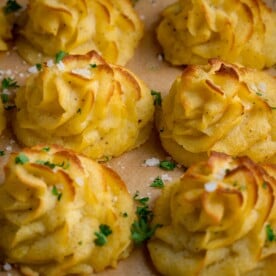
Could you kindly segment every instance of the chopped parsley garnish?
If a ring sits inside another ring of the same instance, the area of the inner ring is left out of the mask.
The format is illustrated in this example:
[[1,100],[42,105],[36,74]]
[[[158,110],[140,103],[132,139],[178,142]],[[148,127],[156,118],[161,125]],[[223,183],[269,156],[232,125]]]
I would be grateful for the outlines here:
[[268,182],[263,182],[262,187],[264,189],[266,189],[268,184],[266,183]]
[[262,93],[258,92],[256,92],[256,95],[261,96],[262,96]]
[[128,213],[127,212],[123,212],[122,214],[121,212],[122,217],[128,217]]
[[176,166],[176,164],[172,161],[166,160],[162,160],[164,161],[160,161],[159,167],[162,169],[166,170],[170,171],[168,170],[173,170]]
[[140,203],[140,204],[144,205],[149,201],[149,197],[137,198],[139,197],[139,193],[137,190],[135,194],[133,197],[133,199]]
[[269,107],[273,110],[276,110],[276,107]]
[[62,196],[62,193],[58,190],[56,186],[54,185],[52,189],[52,194],[57,197],[57,198],[59,202]]
[[81,108],[78,108],[77,113],[81,114],[82,110]]
[[107,243],[107,238],[111,233],[112,235],[112,231],[111,229],[108,225],[104,224],[101,224],[99,227],[100,232],[95,232],[96,239],[94,239],[95,244],[98,246],[102,246]]
[[46,166],[52,169],[54,169],[56,166],[56,164],[49,162],[51,161],[37,160],[36,163],[42,165]]
[[5,155],[5,151],[1,150],[0,151],[0,156],[4,156]]
[[97,66],[97,64],[93,63],[95,64],[90,64],[91,69],[92,68],[96,68]]
[[162,179],[158,176],[159,177],[156,177],[150,185],[150,187],[161,188],[165,187],[164,186],[164,183]]
[[275,241],[276,239],[275,233],[274,232],[270,224],[267,224],[266,227],[266,235],[267,241]]
[[17,0],[7,0],[6,4],[3,8],[5,14],[9,14],[10,13],[15,12],[22,8],[21,5],[20,5],[15,1]]
[[42,64],[38,63],[39,64],[35,64],[36,67],[38,71],[41,71],[42,67]]
[[51,151],[50,150],[50,147],[44,147],[43,146],[42,151],[47,152]]
[[2,93],[1,96],[2,103],[7,103],[9,100],[9,95],[5,93]]
[[16,164],[20,164],[22,165],[28,162],[29,162],[29,158],[23,153],[19,153],[15,158],[15,162]]
[[147,203],[149,199],[146,197],[140,199],[139,200],[138,195],[137,191],[134,197],[134,198],[137,202],[141,204],[140,206],[137,206],[136,212],[137,218],[138,219],[134,221],[131,226],[131,237],[136,245],[140,245],[143,242],[149,239],[154,233],[157,227],[160,227],[160,225],[156,225],[152,228],[150,224],[153,217],[153,213],[149,208],[148,204]]
[[63,60],[64,57],[68,55],[68,53],[63,51],[59,51],[55,56],[55,62],[56,64]]
[[151,90],[151,95],[153,96],[154,100],[154,105],[158,105],[161,106],[162,102],[162,100],[161,93],[153,90]]
[[56,167],[60,167],[64,169],[65,169],[69,168],[70,164],[69,162],[65,163],[63,160],[63,162],[59,164],[57,163],[53,163],[49,161],[39,160],[37,160],[36,163],[42,165],[46,166],[52,169],[54,169]]
[[17,88],[20,86],[16,83],[18,82],[12,78],[8,77],[9,78],[4,78],[1,83],[1,88],[4,89],[13,88]]

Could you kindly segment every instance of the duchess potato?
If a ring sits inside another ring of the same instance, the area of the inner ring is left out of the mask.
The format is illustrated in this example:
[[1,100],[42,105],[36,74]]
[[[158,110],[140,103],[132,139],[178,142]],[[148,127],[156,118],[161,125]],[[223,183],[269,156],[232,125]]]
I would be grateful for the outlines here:
[[150,255],[156,268],[162,275],[175,276],[189,276],[200,275],[204,276],[223,275],[274,275],[276,255],[275,235],[276,231],[276,203],[274,197],[276,190],[276,165],[258,165],[246,157],[240,157],[234,158],[221,153],[213,152],[208,160],[197,163],[190,167],[180,179],[166,186],[154,207],[154,214],[153,225],[163,225],[158,228],[148,244]]
[[244,64],[242,65],[260,69],[266,67],[270,67],[276,63],[276,50],[275,46],[276,42],[276,13],[270,10],[262,0],[255,1],[251,0],[240,1],[232,0],[215,1],[213,0],[180,0],[165,9],[162,14],[162,19],[157,28],[157,37],[163,49],[166,60],[175,65],[190,64],[206,64],[209,58],[221,58],[227,62]]
[[107,267],[116,267],[118,260],[128,256],[132,247],[132,242],[130,236],[130,228],[135,216],[134,202],[125,185],[116,173],[110,169],[72,151],[56,146],[42,145],[31,148],[27,148],[11,154],[5,167],[5,178],[0,187],[0,239],[1,261],[16,264],[24,275],[84,275],[103,270]]
[[129,0],[85,0],[79,1],[65,0],[31,0],[25,13],[21,18],[18,29],[19,35],[17,42],[18,50],[21,56],[27,61],[32,64],[40,63],[47,58],[52,57],[60,50],[73,54],[85,54],[92,50],[99,52],[107,61],[116,64],[125,65],[132,56],[137,45],[143,34],[143,25]]
[[17,90],[15,101],[17,108],[13,122],[14,131],[20,143],[26,146],[31,146],[42,143],[61,145],[85,154],[94,159],[105,159],[113,156],[117,156],[140,145],[146,141],[152,128],[154,107],[152,96],[148,87],[130,71],[120,66],[106,63],[96,52],[93,51],[85,55],[70,55],[64,58],[61,62],[50,67],[44,64],[42,70],[32,75],[27,79],[26,84]]
[[210,151],[223,152],[234,156],[247,155],[255,161],[260,162],[269,160],[275,162],[276,152],[276,110],[276,79],[266,73],[251,69],[247,69],[241,66],[228,64],[216,59],[210,61],[208,65],[192,65],[187,67],[179,77],[175,80],[158,113],[157,122],[162,144],[166,151],[171,154],[174,159],[187,167],[197,161],[206,159]]

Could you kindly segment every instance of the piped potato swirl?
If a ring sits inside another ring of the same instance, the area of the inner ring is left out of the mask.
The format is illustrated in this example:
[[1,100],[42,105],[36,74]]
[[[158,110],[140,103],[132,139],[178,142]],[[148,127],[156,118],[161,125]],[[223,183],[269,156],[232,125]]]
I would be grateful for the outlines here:
[[60,0],[56,1],[50,0],[31,0],[26,11],[19,21],[17,46],[20,54],[25,60],[32,64],[40,63],[44,60],[54,56],[60,50],[73,54],[85,54],[92,50],[99,52],[107,61],[116,64],[125,65],[133,55],[135,49],[143,34],[143,25],[132,5],[129,0],[83,0],[79,1],[65,0]]
[[58,146],[41,145],[31,148],[27,148],[11,154],[5,167],[5,177],[0,186],[0,239],[1,261],[16,264],[24,275],[84,275],[103,270],[107,267],[116,267],[118,261],[128,256],[132,247],[132,242],[130,236],[130,227],[135,215],[134,202],[124,183],[114,171],[84,156]]
[[273,275],[276,256],[276,207],[275,203],[276,185],[276,168],[274,164],[258,165],[247,157],[240,157],[234,158],[225,154],[213,152],[208,160],[197,163],[190,167],[180,179],[168,185],[155,203],[153,224],[161,225],[156,231],[148,246],[153,263],[161,274],[175,276],[188,275]]
[[168,95],[164,98],[162,106],[158,112],[157,123],[162,144],[166,151],[172,155],[175,160],[184,165],[188,166],[200,160],[206,159],[210,151],[222,152],[234,156],[247,155],[256,162],[268,161],[275,162],[276,148],[276,79],[267,73],[237,65],[229,64],[217,59],[209,60],[209,65],[191,65],[184,69],[182,75],[178,76],[172,85]]
[[57,144],[73,149],[95,159],[117,156],[140,145],[147,140],[152,128],[154,105],[150,90],[141,80],[128,70],[120,66],[106,63],[96,52],[92,51],[86,55],[74,55],[66,56],[61,62],[50,67],[44,65],[42,70],[28,78],[25,85],[18,89],[15,100],[17,109],[13,123],[14,132],[21,144],[31,146],[42,143]]
[[265,67],[270,67],[276,63],[276,51],[275,47],[276,39],[276,13],[266,6],[262,0],[237,0],[225,0],[221,1],[207,0],[178,0],[177,2],[169,6],[163,11],[161,20],[157,28],[157,38],[163,49],[166,60],[175,65],[200,64],[206,64],[210,58],[220,58],[228,62],[235,63],[239,63],[245,66],[261,69]]

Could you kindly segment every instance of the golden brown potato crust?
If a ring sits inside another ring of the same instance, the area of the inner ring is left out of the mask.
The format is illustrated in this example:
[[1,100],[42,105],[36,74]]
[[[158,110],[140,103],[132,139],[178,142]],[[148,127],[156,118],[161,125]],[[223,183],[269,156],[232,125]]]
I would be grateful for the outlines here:
[[276,170],[275,165],[257,165],[246,157],[233,158],[224,154],[213,152],[209,159],[191,166],[179,180],[167,186],[155,204],[153,225],[159,224],[163,226],[156,229],[155,234],[148,244],[149,251],[154,264],[162,275],[183,276],[200,275],[204,276],[223,275],[274,275],[276,255],[276,227],[275,212]]
[[[1,261],[19,265],[21,271],[26,275],[37,275],[35,272],[45,275],[90,274],[94,271],[100,271],[110,266],[115,267],[119,260],[128,256],[132,247],[132,242],[130,238],[130,226],[134,219],[135,213],[133,200],[125,185],[117,174],[110,169],[72,151],[56,146],[45,146],[26,148],[19,152],[12,153],[5,167],[5,178],[0,187],[0,239]],[[107,225],[112,232],[106,236],[105,243],[101,246],[96,244],[96,233],[101,233],[100,229],[101,225]]]
[[173,84],[168,94],[164,99],[162,106],[157,117],[157,122],[163,147],[179,162],[186,166],[207,158],[208,152],[213,151],[223,152],[234,156],[247,155],[255,161],[262,161],[266,160],[275,161],[276,147],[276,109],[276,79],[267,73],[226,63],[216,59],[210,61],[208,65],[194,65],[188,66]]
[[14,131],[20,143],[27,146],[31,146],[41,143],[58,144],[86,154],[92,158],[98,159],[117,156],[142,144],[148,137],[152,127],[154,107],[152,96],[148,87],[130,71],[120,66],[108,64],[98,55],[94,51],[84,55],[71,55],[66,57],[58,64],[51,66],[44,65],[41,71],[32,75],[27,79],[26,84],[17,91],[15,100],[17,108],[16,114],[13,121]]
[[42,62],[46,58],[52,57],[61,50],[73,54],[85,54],[91,50],[95,50],[101,54],[107,61],[116,64],[125,65],[132,56],[137,45],[143,34],[143,25],[129,0],[83,0],[79,1],[65,0],[31,0],[26,12],[21,18],[18,29],[20,36],[17,42],[18,50],[21,56],[30,63],[34,64]]
[[162,19],[157,29],[157,37],[163,49],[166,60],[175,65],[192,64],[206,64],[209,58],[221,58],[227,62],[243,64],[245,66],[261,69],[265,67],[270,67],[276,63],[276,50],[275,46],[276,42],[276,13],[269,9],[262,0],[225,0],[221,1],[207,0],[180,0],[165,9],[162,15]]

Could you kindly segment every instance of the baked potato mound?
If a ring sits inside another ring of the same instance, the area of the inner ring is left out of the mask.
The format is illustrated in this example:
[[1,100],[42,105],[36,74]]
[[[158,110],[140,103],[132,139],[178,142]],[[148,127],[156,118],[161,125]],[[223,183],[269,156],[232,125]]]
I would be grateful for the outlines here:
[[120,66],[106,63],[96,52],[93,51],[85,55],[74,55],[66,56],[62,61],[50,67],[44,65],[41,71],[30,76],[27,80],[25,85],[18,89],[15,100],[17,109],[13,123],[14,131],[20,143],[27,146],[31,146],[42,143],[53,144],[58,144],[85,154],[94,159],[100,159],[119,155],[138,146],[146,141],[152,128],[154,108],[153,98],[148,87],[130,71]]
[[157,38],[163,49],[166,60],[175,65],[200,64],[206,64],[209,58],[221,58],[227,62],[243,64],[245,66],[261,69],[265,67],[270,67],[276,63],[276,50],[275,46],[276,42],[276,13],[269,9],[262,0],[226,0],[222,1],[204,0],[180,0],[165,9],[162,14],[162,18],[157,28]]
[[16,264],[24,275],[84,275],[103,270],[107,267],[116,267],[117,261],[128,256],[132,247],[132,242],[130,236],[130,227],[135,215],[135,210],[133,200],[125,185],[116,173],[110,169],[86,157],[58,146],[38,146],[31,148],[26,148],[19,152],[15,152],[11,154],[5,166],[5,177],[0,186],[0,239],[1,261]]
[[168,94],[163,100],[163,104],[157,115],[157,123],[163,147],[175,160],[184,165],[188,166],[200,160],[206,159],[210,151],[222,152],[234,156],[247,155],[256,162],[268,161],[276,162],[276,79],[267,73],[223,62],[217,59],[209,60],[209,65],[191,65],[186,67],[181,75],[174,81]]
[[240,157],[234,158],[221,153],[213,152],[208,160],[197,163],[190,167],[179,180],[166,186],[162,194],[157,200],[154,207],[154,225],[158,224],[163,226],[156,229],[154,236],[148,243],[149,252],[155,266],[162,275],[181,276],[200,275],[204,276],[223,275],[275,275],[276,247],[275,236],[276,230],[276,203],[275,199],[276,185],[276,165],[258,165],[247,157]]
[[25,60],[32,64],[40,63],[47,58],[52,57],[60,50],[73,54],[85,54],[92,50],[98,51],[108,62],[123,65],[133,56],[135,49],[143,34],[143,25],[129,0],[84,0],[78,1],[66,0],[31,0],[25,14],[21,16],[18,27],[19,37],[17,41],[17,45],[19,53]]

